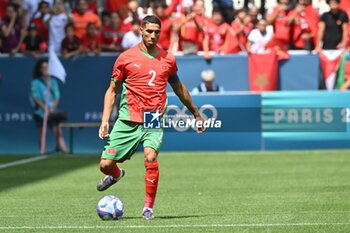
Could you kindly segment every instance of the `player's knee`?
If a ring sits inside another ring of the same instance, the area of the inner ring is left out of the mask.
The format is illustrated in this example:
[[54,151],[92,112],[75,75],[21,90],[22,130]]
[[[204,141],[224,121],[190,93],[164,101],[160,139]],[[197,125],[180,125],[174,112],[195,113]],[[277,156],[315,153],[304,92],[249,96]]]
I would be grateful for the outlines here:
[[108,171],[113,167],[114,163],[114,161],[108,160],[101,160],[99,165],[100,169],[103,173],[103,171]]
[[156,151],[152,148],[145,148],[144,151],[144,158],[145,162],[153,162],[157,160],[157,153],[158,155],[157,151]]

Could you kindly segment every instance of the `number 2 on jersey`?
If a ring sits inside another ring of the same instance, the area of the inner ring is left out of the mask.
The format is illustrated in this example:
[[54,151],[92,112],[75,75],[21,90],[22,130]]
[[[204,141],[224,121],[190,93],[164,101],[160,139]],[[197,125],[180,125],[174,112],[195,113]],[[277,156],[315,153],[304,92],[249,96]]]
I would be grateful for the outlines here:
[[151,76],[151,78],[149,82],[148,83],[149,86],[155,86],[155,84],[153,82],[156,76],[156,71],[152,70],[150,70],[149,73]]

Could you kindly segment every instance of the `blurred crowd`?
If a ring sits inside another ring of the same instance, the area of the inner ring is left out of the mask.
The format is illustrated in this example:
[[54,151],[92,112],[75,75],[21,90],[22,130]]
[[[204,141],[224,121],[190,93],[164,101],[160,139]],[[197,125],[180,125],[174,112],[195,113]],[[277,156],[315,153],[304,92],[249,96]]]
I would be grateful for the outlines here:
[[[82,54],[98,54],[102,52],[119,52],[134,46],[140,42],[141,38],[139,30],[141,19],[148,14],[154,14],[159,17],[162,23],[162,29],[159,44],[163,49],[186,54],[196,54],[202,50],[205,58],[210,59],[212,54],[230,54],[244,52],[263,53],[270,49],[283,50],[299,50],[346,49],[350,47],[349,32],[350,0],[327,0],[326,10],[322,12],[312,6],[311,0],[280,0],[266,9],[263,0],[259,8],[255,6],[254,1],[246,0],[240,9],[234,9],[232,0],[166,0],[106,0],[102,1],[90,0],[0,0],[0,53],[14,55],[19,52],[29,56],[38,57],[47,52],[50,47],[67,59]],[[210,13],[204,8],[211,7]]]

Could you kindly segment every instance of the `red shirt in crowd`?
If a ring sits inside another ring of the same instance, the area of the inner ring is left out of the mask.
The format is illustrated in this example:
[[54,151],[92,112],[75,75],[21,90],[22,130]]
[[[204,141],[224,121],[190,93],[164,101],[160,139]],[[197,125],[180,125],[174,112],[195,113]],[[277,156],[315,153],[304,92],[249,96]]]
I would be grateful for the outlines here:
[[8,5],[8,0],[0,0],[0,18],[1,18],[5,17],[6,13],[7,3]]
[[101,42],[105,45],[109,45],[113,44],[117,46],[121,46],[121,42],[124,34],[120,29],[114,29],[108,26],[106,26],[102,29],[101,34]]
[[[288,45],[290,43],[291,35],[291,27],[289,26],[287,26],[288,16],[288,12],[286,11],[280,11],[273,25],[274,29],[274,35],[275,39],[279,40],[285,44],[286,45]],[[267,14],[268,16],[273,15],[277,12],[279,11],[279,6],[276,6],[268,11]]]
[[162,26],[160,36],[158,43],[159,44],[157,45],[166,50],[169,48],[170,44],[171,33],[172,33],[173,20],[167,17],[163,18],[160,18],[161,24]]
[[106,10],[110,12],[115,12],[119,13],[120,17],[124,19],[125,18],[128,16],[128,12],[129,12],[128,8],[128,4],[129,0],[106,0]]
[[66,50],[67,52],[71,52],[77,50],[81,45],[81,39],[75,36],[74,37],[71,41],[68,37],[65,37],[63,41],[62,42],[61,48],[62,50]]
[[[237,32],[241,31],[238,35],[236,35],[238,41],[239,51],[244,50],[245,48],[246,42],[247,44],[247,39],[249,32],[250,29],[243,26],[241,22],[237,19],[233,21],[232,20],[231,26],[235,32]],[[244,27],[242,31],[241,29],[243,27]]]
[[187,20],[186,22],[186,17],[185,15],[181,15],[183,16],[177,18],[174,20],[174,24],[179,25],[183,22],[184,22],[183,26],[180,29],[180,41],[190,42],[194,43],[198,43],[197,42],[200,32],[195,23],[194,20]]
[[95,52],[101,48],[101,37],[100,35],[96,35],[92,37],[85,35],[82,40],[82,44],[85,52]]
[[43,18],[39,17],[41,18],[37,18],[33,19],[31,23],[36,25],[37,26],[39,35],[42,37],[43,41],[47,43],[48,41],[48,29],[45,25]]
[[221,25],[217,25],[213,23],[211,23],[207,25],[204,30],[204,33],[209,36],[209,50],[214,51],[219,51],[224,44],[226,36],[230,27],[230,25],[226,23],[222,23]]
[[[350,18],[350,0],[341,0],[339,4],[339,9],[340,9],[346,12],[349,18]],[[350,23],[348,23],[348,42],[347,44],[350,48]]]
[[[302,39],[302,34],[307,33],[312,33],[313,37],[313,41],[316,42],[318,25],[319,18],[317,10],[315,9],[310,5],[309,5],[307,6],[306,6],[305,10],[299,13],[295,18],[294,22],[292,26],[292,43],[295,47],[300,48],[305,48],[305,43],[306,41]],[[289,12],[289,15],[295,14],[295,9],[294,9]]]

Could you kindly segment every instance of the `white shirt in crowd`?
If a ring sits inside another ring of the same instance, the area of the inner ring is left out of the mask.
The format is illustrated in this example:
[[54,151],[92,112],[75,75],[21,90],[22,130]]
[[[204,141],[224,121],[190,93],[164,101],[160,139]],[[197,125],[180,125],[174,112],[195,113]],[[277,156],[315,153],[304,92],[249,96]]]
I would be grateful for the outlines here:
[[251,52],[254,53],[265,53],[266,51],[265,47],[264,47],[266,43],[270,41],[273,35],[273,30],[272,26],[267,26],[265,35],[262,35],[258,28],[252,30],[249,35],[248,38],[248,42],[249,40],[252,44],[251,45]]
[[141,38],[142,38],[141,34],[137,35],[132,31],[128,31],[123,37],[122,41],[122,45],[123,49],[126,49],[131,48],[135,46],[139,43],[141,42]]

